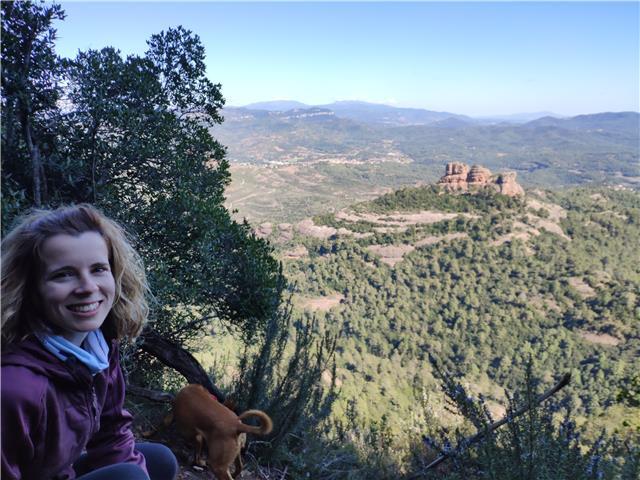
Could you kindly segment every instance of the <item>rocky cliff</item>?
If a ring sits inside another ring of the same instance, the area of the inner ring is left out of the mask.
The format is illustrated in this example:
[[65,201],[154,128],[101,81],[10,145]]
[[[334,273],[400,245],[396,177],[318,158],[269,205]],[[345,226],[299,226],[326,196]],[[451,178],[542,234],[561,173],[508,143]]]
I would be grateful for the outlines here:
[[445,175],[439,180],[438,184],[449,191],[474,192],[485,189],[490,189],[502,194],[510,196],[517,196],[524,195],[524,189],[516,182],[516,172],[507,172],[494,175],[486,168],[481,166],[475,165],[470,168],[464,163],[455,162],[447,164]]

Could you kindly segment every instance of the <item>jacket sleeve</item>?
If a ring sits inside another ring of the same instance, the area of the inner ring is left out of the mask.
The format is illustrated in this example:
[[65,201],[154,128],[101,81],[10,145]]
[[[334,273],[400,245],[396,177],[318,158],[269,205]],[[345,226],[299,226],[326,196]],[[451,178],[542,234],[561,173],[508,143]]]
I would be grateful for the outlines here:
[[2,442],[1,463],[1,476],[3,480],[23,478],[23,469],[32,463],[35,456],[39,427],[42,422],[44,391],[40,383],[30,377],[29,370],[15,366],[2,366],[1,409],[1,438]]
[[144,456],[135,450],[135,439],[131,430],[132,416],[124,407],[125,393],[125,382],[119,363],[119,358],[116,345],[112,345],[114,349],[107,374],[106,396],[100,417],[100,428],[93,436],[87,445],[87,455],[86,462],[93,469],[108,465],[120,463],[133,463],[139,465],[146,471],[146,466]]

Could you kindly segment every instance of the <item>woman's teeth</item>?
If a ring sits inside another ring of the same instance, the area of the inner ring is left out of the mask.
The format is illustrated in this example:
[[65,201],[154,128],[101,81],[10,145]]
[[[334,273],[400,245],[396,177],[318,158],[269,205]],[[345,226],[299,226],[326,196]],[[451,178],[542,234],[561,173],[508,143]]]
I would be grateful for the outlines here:
[[68,308],[73,311],[81,313],[88,312],[95,310],[99,307],[100,303],[101,302],[93,302],[95,303],[80,305],[71,305],[66,308]]

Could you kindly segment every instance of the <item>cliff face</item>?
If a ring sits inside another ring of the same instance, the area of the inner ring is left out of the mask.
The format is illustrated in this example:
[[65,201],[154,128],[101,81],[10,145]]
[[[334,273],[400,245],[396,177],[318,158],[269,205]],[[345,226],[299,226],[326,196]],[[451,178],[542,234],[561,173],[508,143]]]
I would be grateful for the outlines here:
[[522,187],[516,182],[516,172],[507,172],[496,175],[496,184],[499,188],[499,192],[505,195],[512,196],[524,196],[524,191]]
[[488,169],[481,166],[475,165],[470,168],[464,163],[455,162],[447,164],[446,173],[437,183],[449,191],[473,192],[487,188],[508,196],[517,196],[524,195],[524,190],[516,181],[516,172],[509,172],[493,175]]

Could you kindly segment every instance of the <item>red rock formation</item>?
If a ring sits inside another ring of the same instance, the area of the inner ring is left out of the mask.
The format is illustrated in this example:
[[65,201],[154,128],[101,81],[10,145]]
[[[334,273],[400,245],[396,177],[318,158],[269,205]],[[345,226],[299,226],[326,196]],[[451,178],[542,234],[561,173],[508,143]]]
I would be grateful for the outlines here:
[[470,170],[467,179],[468,184],[472,184],[476,185],[483,186],[490,183],[491,176],[491,172],[486,168],[482,167],[478,165],[473,165]]
[[462,175],[466,176],[469,170],[467,165],[462,163],[455,162],[447,164],[446,170],[446,175],[449,176],[458,175]]
[[465,192],[470,190],[477,191],[489,188],[499,193],[510,196],[524,195],[524,191],[520,185],[516,182],[516,172],[510,172],[493,175],[487,168],[477,165],[472,166],[470,170],[466,164],[456,162],[447,164],[446,173],[438,182],[439,185],[450,191],[463,191]]
[[445,176],[440,179],[439,184],[444,185],[447,190],[467,190],[467,179],[469,168],[466,164],[454,162],[447,164]]
[[509,196],[524,196],[524,191],[522,187],[516,182],[516,172],[508,172],[497,175],[496,184],[499,188],[499,193]]

